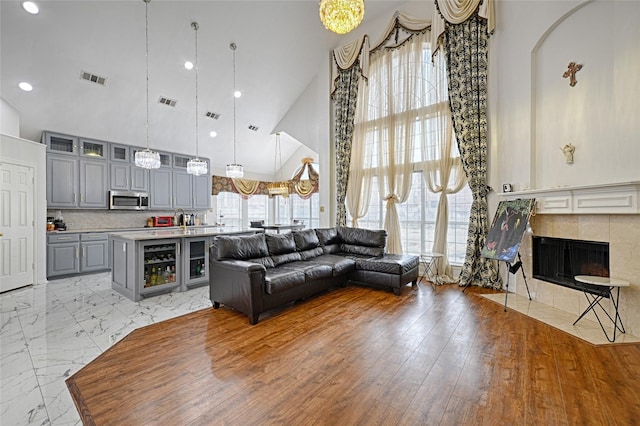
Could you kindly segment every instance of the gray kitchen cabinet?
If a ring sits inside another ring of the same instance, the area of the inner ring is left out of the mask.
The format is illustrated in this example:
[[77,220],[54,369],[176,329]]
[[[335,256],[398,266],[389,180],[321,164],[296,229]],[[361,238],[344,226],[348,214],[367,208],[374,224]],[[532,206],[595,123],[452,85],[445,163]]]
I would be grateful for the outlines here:
[[45,131],[42,136],[42,143],[46,144],[48,152],[66,155],[78,156],[79,142],[78,137]]
[[151,209],[161,210],[164,209],[173,209],[172,171],[173,170],[169,169],[158,168],[160,169],[150,170],[149,195],[150,199],[149,201]]
[[208,254],[211,238],[206,238],[187,238],[183,240],[184,249],[183,254],[184,263],[183,266],[182,290],[185,291],[192,288],[209,284],[209,275]]
[[78,159],[68,155],[48,154],[46,162],[47,163],[46,172],[47,176],[46,185],[47,207],[68,208],[77,207],[79,190],[78,167]]
[[80,138],[79,141],[79,155],[82,157],[87,157],[96,160],[107,160],[109,153],[109,143],[107,142],[88,139]]
[[[179,207],[187,209],[210,209],[211,185],[211,178],[209,174],[200,176],[189,175],[186,171],[188,162],[191,158],[174,153],[173,157],[174,179],[175,208]],[[188,189],[189,200],[186,195],[181,194]],[[209,164],[208,160],[204,159]]]
[[172,291],[180,287],[181,267],[181,239],[162,239],[150,241],[135,241],[117,236],[112,238],[112,254],[113,264],[118,266],[112,269],[112,288],[132,300],[139,301],[142,297],[155,295],[166,292]]
[[84,233],[80,235],[80,272],[89,272],[107,270],[109,269],[109,263],[108,236],[104,233]]
[[110,167],[110,190],[120,190],[127,191],[148,192],[149,190],[149,171],[145,169],[127,163],[115,162],[111,162]]
[[78,206],[82,208],[108,208],[108,166],[106,162],[81,159],[79,163],[80,167],[80,183],[79,181],[80,196]]
[[211,189],[212,180],[210,174],[199,176],[193,176],[193,208],[200,210],[208,210],[211,206]]
[[116,144],[110,143],[110,153],[109,157],[110,161],[115,162],[123,162],[130,163],[130,151],[132,147],[125,145]]
[[79,234],[64,234],[48,235],[47,242],[47,277],[75,274],[79,272]]
[[190,209],[194,206],[192,204],[193,192],[193,185],[192,176],[185,171],[177,170],[173,170],[172,173],[173,197],[173,207],[176,208]]
[[47,234],[47,277],[65,276],[91,272],[105,271],[110,269],[109,244],[107,233],[66,233]]

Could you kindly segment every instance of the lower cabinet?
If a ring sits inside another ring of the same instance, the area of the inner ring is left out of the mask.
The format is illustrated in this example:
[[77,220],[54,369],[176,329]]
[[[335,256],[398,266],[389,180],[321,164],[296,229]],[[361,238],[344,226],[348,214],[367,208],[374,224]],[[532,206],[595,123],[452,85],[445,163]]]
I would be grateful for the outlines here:
[[136,240],[118,236],[111,236],[111,256],[113,264],[112,273],[112,288],[133,301],[138,301],[145,297],[173,291],[185,291],[191,288],[207,285],[209,281],[208,253],[211,237],[172,238],[148,240]]
[[209,284],[209,278],[208,249],[210,244],[211,238],[189,238],[184,240],[184,265],[183,263],[184,272],[182,288],[184,290]]
[[133,301],[139,301],[144,297],[171,291],[180,287],[182,270],[181,259],[181,239],[164,239],[148,241],[139,241],[113,236],[111,245],[113,266],[112,271],[112,288]]
[[109,261],[108,238],[107,234],[103,233],[62,233],[47,235],[47,278],[93,272],[109,270]]

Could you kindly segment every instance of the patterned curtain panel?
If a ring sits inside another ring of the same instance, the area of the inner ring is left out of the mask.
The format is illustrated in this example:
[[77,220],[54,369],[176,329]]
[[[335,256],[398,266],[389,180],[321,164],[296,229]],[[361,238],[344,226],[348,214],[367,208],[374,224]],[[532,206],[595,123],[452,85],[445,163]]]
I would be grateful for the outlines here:
[[354,128],[354,122],[358,93],[358,85],[361,74],[360,66],[357,64],[346,70],[339,70],[338,76],[335,82],[335,90],[333,94],[333,98],[335,103],[335,130],[334,135],[336,163],[336,201],[337,205],[336,222],[337,226],[342,226],[346,225],[346,208],[345,203],[349,173],[349,169]]
[[480,256],[481,250],[485,243],[489,225],[487,195],[487,87],[488,47],[487,21],[476,14],[461,24],[451,24],[447,23],[443,43],[446,55],[449,96],[453,122],[463,166],[473,197],[470,217],[465,261],[460,276],[460,285],[481,285],[487,287],[501,287],[501,281],[494,261]]

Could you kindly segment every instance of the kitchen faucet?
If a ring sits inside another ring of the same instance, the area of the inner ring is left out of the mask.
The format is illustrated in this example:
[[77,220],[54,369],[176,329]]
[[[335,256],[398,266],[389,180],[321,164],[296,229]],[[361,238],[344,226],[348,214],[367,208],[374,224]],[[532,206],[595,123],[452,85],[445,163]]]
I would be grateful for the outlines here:
[[[185,211],[181,208],[177,208],[174,212],[174,217],[178,217],[178,219],[181,223],[179,225],[183,230],[184,232],[186,229],[186,215]],[[182,214],[181,216],[177,216],[178,212],[181,212]]]

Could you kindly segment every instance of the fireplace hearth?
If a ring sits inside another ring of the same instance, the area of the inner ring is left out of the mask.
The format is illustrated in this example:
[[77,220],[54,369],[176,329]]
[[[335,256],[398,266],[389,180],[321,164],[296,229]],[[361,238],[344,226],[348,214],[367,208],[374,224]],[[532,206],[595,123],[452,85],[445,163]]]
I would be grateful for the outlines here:
[[532,236],[533,251],[532,255],[533,271],[533,277],[541,280],[570,288],[608,297],[608,292],[604,291],[602,287],[588,285],[576,282],[574,278],[577,275],[587,275],[609,277],[609,243],[538,236]]

